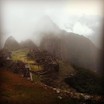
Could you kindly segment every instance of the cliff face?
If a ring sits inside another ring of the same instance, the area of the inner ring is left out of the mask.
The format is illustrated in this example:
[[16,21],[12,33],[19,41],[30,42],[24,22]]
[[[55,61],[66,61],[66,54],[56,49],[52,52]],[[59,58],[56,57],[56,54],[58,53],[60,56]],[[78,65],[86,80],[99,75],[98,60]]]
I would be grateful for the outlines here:
[[74,65],[88,69],[92,69],[97,70],[98,68],[98,64],[99,60],[98,55],[98,51],[99,51],[91,41],[83,36],[79,36],[79,35],[73,33],[69,33],[63,32],[64,33],[60,34],[60,37],[54,36],[44,37],[41,43],[40,47],[44,50],[46,50],[57,57],[60,58],[65,61],[69,62]]

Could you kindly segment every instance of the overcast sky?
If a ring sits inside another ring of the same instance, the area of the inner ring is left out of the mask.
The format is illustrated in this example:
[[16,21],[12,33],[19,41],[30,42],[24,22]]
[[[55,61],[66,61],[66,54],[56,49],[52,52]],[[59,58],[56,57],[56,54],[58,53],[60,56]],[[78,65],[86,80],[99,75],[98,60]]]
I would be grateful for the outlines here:
[[[89,24],[90,23],[85,22],[85,21],[91,17],[93,20],[93,16],[98,17],[96,18],[103,17],[103,0],[20,0],[14,0],[16,1],[10,0],[3,0],[2,5],[2,25],[3,33],[7,36],[11,35],[13,36],[19,41],[26,39],[33,35],[36,25],[40,20],[42,16],[47,15],[51,18],[53,22],[54,22],[62,29],[68,32],[72,32],[77,33],[81,35],[87,36],[93,34],[94,32],[94,31]],[[101,21],[99,21],[92,25],[99,25],[100,22],[101,24]],[[82,20],[82,18],[86,18],[84,22]]]

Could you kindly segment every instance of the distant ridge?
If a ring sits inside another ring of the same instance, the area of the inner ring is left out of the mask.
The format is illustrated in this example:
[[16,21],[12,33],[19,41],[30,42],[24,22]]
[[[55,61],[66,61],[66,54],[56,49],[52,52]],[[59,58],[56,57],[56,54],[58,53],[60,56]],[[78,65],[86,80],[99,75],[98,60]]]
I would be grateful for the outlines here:
[[37,47],[34,42],[30,39],[28,39],[26,40],[21,42],[20,44],[21,48],[22,48],[35,49],[37,49]]

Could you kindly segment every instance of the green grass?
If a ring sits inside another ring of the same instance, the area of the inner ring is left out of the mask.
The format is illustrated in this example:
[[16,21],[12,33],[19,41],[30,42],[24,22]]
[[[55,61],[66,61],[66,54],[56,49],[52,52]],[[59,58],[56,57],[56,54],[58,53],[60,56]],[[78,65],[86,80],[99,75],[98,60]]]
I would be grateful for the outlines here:
[[13,51],[12,56],[12,60],[15,61],[21,61],[25,63],[34,63],[34,61],[30,59],[27,58],[27,55],[28,51],[26,50],[20,50],[16,51]]
[[42,70],[42,67],[37,65],[31,65],[30,63],[30,67],[32,71],[37,71]]
[[38,68],[38,65],[31,65],[37,62],[36,61],[27,57],[27,55],[29,51],[30,50],[24,49],[19,49],[21,50],[13,51],[12,54],[12,60],[15,61],[21,61],[25,63],[28,63],[30,65],[31,69],[31,70],[36,71],[42,70],[42,67],[40,65]]

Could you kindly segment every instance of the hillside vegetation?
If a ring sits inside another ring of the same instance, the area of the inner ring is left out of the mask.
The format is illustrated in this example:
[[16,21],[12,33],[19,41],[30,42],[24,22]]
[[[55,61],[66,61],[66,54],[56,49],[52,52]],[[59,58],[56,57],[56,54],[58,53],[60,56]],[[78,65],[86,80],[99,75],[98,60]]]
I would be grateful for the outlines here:
[[39,68],[38,65],[32,65],[36,63],[36,61],[27,57],[27,55],[29,52],[29,50],[27,49],[18,49],[20,50],[13,51],[12,54],[12,60],[15,61],[19,61],[29,64],[31,68],[31,70],[36,71],[42,70],[42,69],[41,65]]
[[81,68],[76,66],[72,66],[76,69],[76,74],[75,75],[71,77],[67,77],[65,80],[65,82],[77,90],[77,91],[85,93],[93,94],[98,95],[96,94],[100,95],[104,95],[103,88],[102,83],[103,85],[103,80],[101,76],[97,75],[95,75],[97,74],[87,69]]

